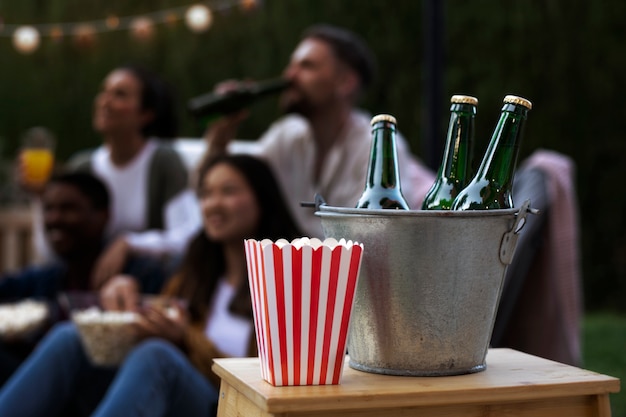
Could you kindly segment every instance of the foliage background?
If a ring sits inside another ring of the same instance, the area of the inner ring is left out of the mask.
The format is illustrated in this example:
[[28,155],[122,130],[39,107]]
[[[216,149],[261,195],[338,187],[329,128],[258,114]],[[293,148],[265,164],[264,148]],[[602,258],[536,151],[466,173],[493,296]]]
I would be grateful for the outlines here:
[[[495,124],[503,96],[513,92],[533,101],[520,158],[539,148],[550,148],[571,156],[577,164],[577,183],[580,206],[586,308],[624,310],[626,295],[626,196],[623,187],[625,143],[620,123],[624,120],[625,57],[622,24],[626,2],[587,2],[580,0],[512,0],[500,3],[487,0],[450,0],[443,4],[442,40],[443,66],[440,104],[433,110],[441,115],[436,137],[443,139],[447,121],[448,97],[456,93],[473,94],[481,99],[477,122],[478,152],[480,156]],[[14,50],[10,38],[0,38],[0,153],[5,160],[12,161],[22,133],[31,126],[46,126],[57,135],[59,159],[66,159],[77,150],[97,145],[100,139],[91,131],[90,116],[93,99],[105,74],[116,65],[135,61],[158,71],[176,87],[179,100],[182,136],[199,136],[202,128],[183,111],[186,99],[211,89],[215,83],[226,78],[268,78],[281,72],[304,27],[320,21],[345,26],[361,34],[370,44],[379,60],[379,79],[362,103],[369,111],[393,113],[416,154],[425,155],[429,146],[424,139],[427,115],[425,87],[429,81],[425,68],[425,3],[414,0],[295,0],[265,0],[255,11],[242,11],[238,7],[215,13],[213,26],[207,33],[192,34],[181,21],[176,26],[160,26],[151,42],[138,42],[123,31],[100,34],[92,48],[78,48],[69,38],[57,43],[45,37],[39,49],[31,55],[21,55]],[[82,0],[0,0],[0,18],[6,23],[39,23],[85,21],[104,18],[111,13],[123,16],[190,4],[185,0],[86,1]],[[276,115],[274,102],[269,101],[257,106],[240,133],[242,137],[255,138]]]

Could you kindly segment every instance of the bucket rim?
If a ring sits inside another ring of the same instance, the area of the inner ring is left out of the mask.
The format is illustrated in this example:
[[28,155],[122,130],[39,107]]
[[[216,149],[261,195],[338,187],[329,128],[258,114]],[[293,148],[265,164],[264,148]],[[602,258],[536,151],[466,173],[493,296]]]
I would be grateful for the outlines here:
[[400,210],[378,209],[349,208],[347,207],[335,207],[324,204],[319,206],[315,214],[320,217],[341,215],[342,216],[377,217],[458,217],[462,218],[467,217],[484,217],[507,216],[516,215],[520,210],[520,208],[485,210],[471,210],[461,211],[439,210]]

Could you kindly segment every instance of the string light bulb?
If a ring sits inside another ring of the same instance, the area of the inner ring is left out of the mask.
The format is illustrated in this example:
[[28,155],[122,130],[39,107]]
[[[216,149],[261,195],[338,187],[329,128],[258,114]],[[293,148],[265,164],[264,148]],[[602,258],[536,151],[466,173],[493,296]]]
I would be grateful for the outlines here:
[[209,8],[201,4],[197,4],[189,8],[185,14],[185,20],[187,25],[193,32],[198,33],[206,31],[210,26],[212,22],[212,14]]
[[73,35],[76,43],[79,47],[86,48],[92,47],[96,40],[96,29],[91,25],[86,23],[77,25],[74,29]]
[[130,27],[133,34],[137,39],[142,41],[146,41],[152,38],[154,34],[154,23],[150,18],[146,17],[138,17],[132,21]]
[[240,3],[241,8],[246,11],[249,11],[255,9],[257,6],[257,1],[255,0],[241,0]]
[[64,34],[62,28],[58,25],[51,28],[50,31],[49,35],[53,41],[58,42],[62,39]]
[[176,25],[178,20],[180,19],[179,15],[173,12],[170,12],[166,14],[165,18],[165,22],[168,26],[172,27]]
[[108,29],[111,30],[115,30],[119,28],[120,22],[120,18],[115,15],[109,15],[105,20],[105,24]]
[[13,41],[14,47],[20,52],[25,54],[29,54],[35,51],[38,47],[40,43],[40,34],[34,27],[30,26],[21,26],[14,32]]

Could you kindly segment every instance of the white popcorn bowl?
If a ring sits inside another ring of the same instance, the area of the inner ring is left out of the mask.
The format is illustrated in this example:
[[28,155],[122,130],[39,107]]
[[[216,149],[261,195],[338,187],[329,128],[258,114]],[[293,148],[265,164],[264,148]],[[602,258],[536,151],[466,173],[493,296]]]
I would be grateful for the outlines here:
[[262,378],[275,386],[340,384],[341,380],[351,313],[360,269],[363,246],[357,242],[331,239],[325,240],[302,238],[289,243],[285,240],[271,241],[245,240],[247,264]]
[[[81,292],[66,292],[59,297],[59,301],[66,310],[77,328],[87,356],[94,365],[106,367],[118,366],[138,342],[135,326],[136,321],[140,318],[140,312],[122,311],[107,311],[103,309],[96,292]],[[139,311],[144,308],[159,308],[172,318],[176,318],[179,312],[176,307],[186,308],[187,302],[181,299],[159,295],[141,294],[138,307]]]
[[71,317],[77,328],[87,356],[94,365],[108,367],[119,365],[137,342],[137,336],[134,325],[138,317],[137,313],[131,312],[109,311],[103,311],[96,307],[91,307],[84,310],[72,312]]
[[13,340],[26,337],[44,328],[50,315],[48,306],[46,302],[30,299],[26,299],[21,301],[10,303],[0,304],[0,338],[6,340]]

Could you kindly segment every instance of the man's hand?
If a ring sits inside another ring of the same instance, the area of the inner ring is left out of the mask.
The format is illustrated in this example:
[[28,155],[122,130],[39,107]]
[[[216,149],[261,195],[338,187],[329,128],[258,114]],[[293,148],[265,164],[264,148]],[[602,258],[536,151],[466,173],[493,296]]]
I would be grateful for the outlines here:
[[[249,111],[245,109],[238,112],[221,118],[210,124],[205,132],[203,136],[207,144],[207,154],[205,159],[207,159],[220,154],[225,153],[227,146],[236,136],[239,125],[249,116]],[[243,84],[247,82],[232,80],[228,80],[217,84],[214,90],[216,94],[226,94],[239,88]]]
[[226,149],[228,145],[236,136],[239,126],[249,115],[249,110],[243,110],[238,112],[221,118],[210,124],[203,136],[207,146],[206,160],[207,159],[226,153]]

